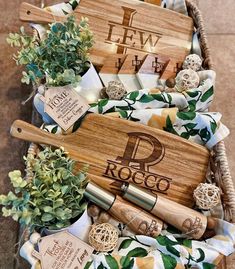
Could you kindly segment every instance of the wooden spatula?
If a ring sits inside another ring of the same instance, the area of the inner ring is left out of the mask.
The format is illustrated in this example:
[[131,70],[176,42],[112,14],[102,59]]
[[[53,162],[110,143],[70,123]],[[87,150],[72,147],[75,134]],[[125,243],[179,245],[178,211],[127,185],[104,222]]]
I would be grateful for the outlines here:
[[[89,19],[90,28],[94,32],[95,42],[93,50],[91,51],[92,61],[96,64],[102,65],[105,59],[108,55],[117,53],[121,54],[140,53],[147,54],[145,53],[164,54],[178,61],[182,62],[189,53],[191,48],[191,44],[193,28],[193,22],[191,18],[182,14],[165,9],[158,6],[139,1],[127,0],[81,0],[73,14],[79,21],[83,16]],[[44,23],[58,21],[64,21],[67,17],[54,16],[49,12],[23,2],[20,8],[20,19],[26,21],[40,22]]]
[[208,150],[201,146],[190,142],[182,138],[163,131],[126,120],[94,114],[88,114],[83,121],[80,127],[75,133],[68,135],[57,135],[49,133],[20,120],[16,120],[11,127],[11,132],[12,136],[25,140],[43,144],[52,145],[56,147],[64,147],[69,153],[70,157],[77,161],[79,166],[84,163],[90,164],[89,173],[98,184],[104,185],[108,183],[113,186],[114,181],[123,181],[132,182],[138,185],[151,190],[161,192],[169,198],[182,204],[192,206],[193,202],[192,192],[199,183],[205,180],[205,175],[207,170],[209,155]]

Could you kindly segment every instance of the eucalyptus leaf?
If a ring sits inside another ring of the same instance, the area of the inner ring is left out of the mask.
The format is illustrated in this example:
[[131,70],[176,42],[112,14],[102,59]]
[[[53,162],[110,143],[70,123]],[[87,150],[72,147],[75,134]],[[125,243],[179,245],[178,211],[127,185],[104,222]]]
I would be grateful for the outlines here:
[[42,216],[42,221],[47,222],[51,221],[54,217],[53,215],[48,213],[44,213]]
[[49,213],[53,211],[53,208],[50,206],[46,206],[43,208],[44,212],[48,212]]

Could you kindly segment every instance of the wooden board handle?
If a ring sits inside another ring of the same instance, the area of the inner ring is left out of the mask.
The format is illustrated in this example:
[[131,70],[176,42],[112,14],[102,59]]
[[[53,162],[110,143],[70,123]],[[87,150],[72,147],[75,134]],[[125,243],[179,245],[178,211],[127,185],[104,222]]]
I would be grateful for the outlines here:
[[57,135],[49,133],[38,128],[30,124],[20,120],[15,120],[12,125],[10,132],[13,137],[18,138],[22,140],[28,141],[41,144],[51,145],[57,147],[64,146],[64,137],[61,135]]
[[66,17],[59,16],[55,16],[51,13],[43,9],[37,7],[33,5],[23,2],[20,6],[20,11],[19,16],[20,14],[20,19],[24,21],[38,22],[43,23],[51,23],[57,21],[61,21],[65,20]]

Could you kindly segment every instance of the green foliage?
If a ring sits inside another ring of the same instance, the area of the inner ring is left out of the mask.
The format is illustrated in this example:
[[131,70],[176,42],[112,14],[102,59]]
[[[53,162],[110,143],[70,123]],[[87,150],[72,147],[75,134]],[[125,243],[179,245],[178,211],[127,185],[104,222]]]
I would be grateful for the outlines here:
[[84,189],[87,182],[86,174],[85,170],[80,171],[76,174],[73,173],[74,161],[67,157],[63,149],[57,149],[54,151],[48,147],[39,153],[37,157],[30,155],[25,159],[26,165],[32,167],[32,180],[28,182],[22,178],[20,171],[16,170],[9,173],[9,176],[12,184],[15,189],[15,193],[10,192],[6,195],[0,195],[0,204],[3,205],[2,212],[5,217],[10,216],[15,220],[25,225],[32,226],[46,227],[50,229],[59,229],[71,225],[70,220],[79,217],[84,211],[87,205],[83,197]]
[[80,80],[82,75],[89,69],[90,65],[88,54],[89,49],[93,46],[93,35],[89,29],[88,20],[84,18],[77,24],[74,17],[70,16],[65,23],[56,23],[50,24],[44,39],[38,41],[35,36],[30,36],[26,34],[23,27],[20,28],[20,33],[10,33],[7,39],[7,41],[11,46],[20,48],[17,53],[13,58],[18,65],[25,65],[26,69],[23,73],[21,82],[28,84],[31,82],[39,83],[42,79],[46,79],[46,84],[50,86],[64,86],[70,84],[76,85]]

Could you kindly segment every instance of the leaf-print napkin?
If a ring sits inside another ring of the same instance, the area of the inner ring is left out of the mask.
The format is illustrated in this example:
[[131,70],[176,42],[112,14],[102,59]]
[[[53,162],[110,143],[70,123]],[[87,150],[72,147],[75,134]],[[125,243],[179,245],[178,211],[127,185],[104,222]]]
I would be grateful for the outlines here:
[[94,254],[91,259],[87,264],[85,268],[114,269],[122,268],[149,269],[181,269],[188,268],[211,269],[216,267],[223,257],[223,255],[227,256],[234,252],[235,234],[235,225],[221,220],[217,220],[216,235],[210,239],[203,241],[176,238],[172,235],[161,235],[156,238],[152,238],[145,236],[134,236],[119,238],[118,246],[116,248],[111,254],[106,253]]
[[161,109],[156,109],[136,110],[119,110],[121,111],[106,114],[113,117],[117,117],[138,122],[152,127],[164,130],[205,146],[210,149],[219,141],[223,140],[229,133],[228,129],[220,122],[221,117],[221,113],[209,112],[200,113],[196,112],[179,112],[178,108],[165,108]]

